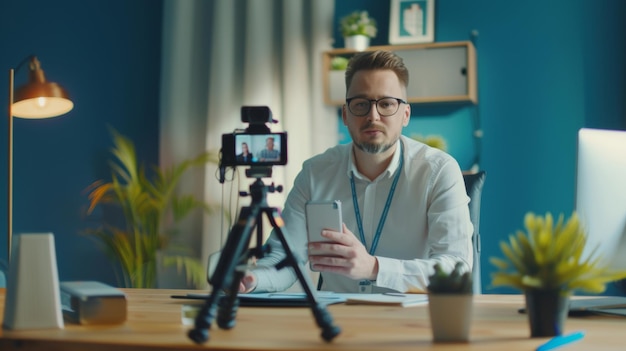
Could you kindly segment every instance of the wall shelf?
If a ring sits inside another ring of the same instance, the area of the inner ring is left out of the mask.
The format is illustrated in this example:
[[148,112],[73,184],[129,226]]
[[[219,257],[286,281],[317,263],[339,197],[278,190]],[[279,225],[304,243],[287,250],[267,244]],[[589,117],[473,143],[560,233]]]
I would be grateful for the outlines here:
[[[478,103],[477,90],[476,63],[476,54],[474,46],[471,41],[458,41],[456,42],[442,42],[422,44],[382,46],[371,46],[365,51],[384,50],[392,51],[402,57],[410,73],[409,85],[407,91],[407,99],[409,103],[417,104],[424,103]],[[334,57],[341,56],[348,58],[358,52],[351,49],[334,49],[323,53],[323,92],[325,104],[341,107],[345,101],[345,90],[344,71],[331,70],[331,61]]]

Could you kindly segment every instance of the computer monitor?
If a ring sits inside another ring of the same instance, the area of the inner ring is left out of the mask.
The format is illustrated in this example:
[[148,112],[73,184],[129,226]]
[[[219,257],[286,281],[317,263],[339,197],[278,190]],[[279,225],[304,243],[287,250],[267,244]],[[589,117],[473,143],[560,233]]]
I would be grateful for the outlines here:
[[578,150],[576,192],[576,210],[588,235],[588,244],[585,251],[588,256],[593,248],[597,248],[594,256],[606,261],[615,268],[626,269],[626,131],[581,128],[578,135]]

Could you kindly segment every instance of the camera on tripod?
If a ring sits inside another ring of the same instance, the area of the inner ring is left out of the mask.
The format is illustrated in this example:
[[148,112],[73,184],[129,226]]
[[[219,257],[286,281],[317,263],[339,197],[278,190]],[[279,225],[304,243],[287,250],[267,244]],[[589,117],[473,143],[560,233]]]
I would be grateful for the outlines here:
[[[241,196],[251,196],[251,205],[242,207],[230,231],[213,273],[210,273],[210,281],[213,289],[195,319],[194,328],[188,331],[188,337],[198,344],[206,342],[209,338],[209,330],[214,320],[221,329],[230,329],[234,327],[239,303],[238,291],[245,272],[246,263],[251,257],[260,258],[269,251],[269,246],[264,245],[263,237],[263,214],[269,221],[285,252],[285,258],[275,265],[276,270],[290,266],[294,271],[305,293],[317,325],[322,329],[321,337],[329,342],[340,333],[341,329],[333,324],[332,318],[324,306],[316,300],[312,284],[288,244],[283,228],[285,223],[278,208],[268,206],[267,193],[282,191],[282,186],[265,185],[261,178],[271,176],[272,166],[287,164],[287,133],[272,133],[266,123],[276,123],[269,108],[264,106],[242,106],[241,111],[241,121],[250,124],[246,130],[222,135],[222,148],[220,162],[220,183],[224,182],[225,167],[250,166],[246,171],[246,177],[257,179],[250,185],[250,192],[240,192]],[[257,247],[249,247],[253,232],[256,233]]]
[[285,165],[287,162],[287,132],[272,133],[266,123],[276,123],[277,121],[272,118],[271,110],[266,106],[242,106],[241,111],[241,121],[249,124],[248,128],[242,131],[222,135],[222,156],[220,162],[220,167],[251,166],[252,174],[259,174],[256,169],[263,170],[270,169],[271,176],[271,166],[278,165]]

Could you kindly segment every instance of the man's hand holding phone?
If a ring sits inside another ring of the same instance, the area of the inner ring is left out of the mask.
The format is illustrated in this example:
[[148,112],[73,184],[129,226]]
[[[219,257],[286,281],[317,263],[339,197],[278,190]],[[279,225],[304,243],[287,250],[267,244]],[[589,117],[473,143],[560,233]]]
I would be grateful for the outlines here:
[[368,253],[366,248],[348,228],[343,224],[341,214],[341,202],[337,200],[324,202],[310,202],[306,204],[307,229],[309,241],[308,250],[310,266],[313,271],[338,273],[354,279],[376,279],[378,271],[378,263],[376,258]]

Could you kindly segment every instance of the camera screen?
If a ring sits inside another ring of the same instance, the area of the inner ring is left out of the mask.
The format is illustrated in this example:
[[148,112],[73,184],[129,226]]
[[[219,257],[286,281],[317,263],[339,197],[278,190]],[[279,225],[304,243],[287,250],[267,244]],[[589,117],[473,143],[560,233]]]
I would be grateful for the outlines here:
[[250,165],[268,166],[273,165],[285,165],[287,162],[287,137],[286,133],[269,133],[261,134],[239,133],[227,134],[222,135],[222,164],[225,166]]

